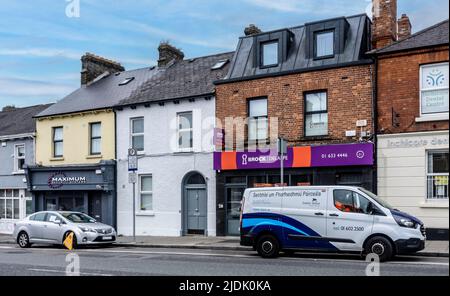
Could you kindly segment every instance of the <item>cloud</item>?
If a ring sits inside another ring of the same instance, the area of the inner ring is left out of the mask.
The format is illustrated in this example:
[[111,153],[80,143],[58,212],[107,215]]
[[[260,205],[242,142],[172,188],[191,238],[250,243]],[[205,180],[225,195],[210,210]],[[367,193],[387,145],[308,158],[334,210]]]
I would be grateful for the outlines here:
[[283,12],[305,12],[305,10],[300,8],[298,5],[300,4],[299,1],[291,0],[280,0],[276,1],[270,0],[245,0],[249,3],[266,9],[282,11]]
[[17,97],[32,96],[41,97],[56,98],[60,98],[66,95],[74,90],[75,86],[70,84],[64,83],[57,83],[46,81],[32,80],[13,77],[0,77],[0,97]]
[[80,59],[81,56],[79,52],[77,52],[65,49],[61,49],[39,48],[17,49],[0,48],[0,56],[17,56],[40,57],[46,57],[53,58],[60,57],[68,59]]

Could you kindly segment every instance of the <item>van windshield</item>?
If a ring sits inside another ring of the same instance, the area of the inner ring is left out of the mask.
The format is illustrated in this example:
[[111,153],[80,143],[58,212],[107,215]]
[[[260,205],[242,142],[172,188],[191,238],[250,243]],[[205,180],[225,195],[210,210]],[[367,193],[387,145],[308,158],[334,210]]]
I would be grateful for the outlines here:
[[394,209],[393,208],[390,204],[383,200],[373,193],[368,190],[367,190],[363,188],[357,188],[361,191],[369,196],[382,206],[390,210]]

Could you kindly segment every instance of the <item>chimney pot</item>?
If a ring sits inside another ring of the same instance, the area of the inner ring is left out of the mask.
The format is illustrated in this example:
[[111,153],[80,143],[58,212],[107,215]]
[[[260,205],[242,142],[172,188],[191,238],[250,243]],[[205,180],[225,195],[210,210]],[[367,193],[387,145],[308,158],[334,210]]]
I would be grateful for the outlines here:
[[101,75],[106,72],[113,73],[125,71],[125,68],[119,63],[91,53],[87,53],[82,56],[81,60],[82,64],[81,77],[81,86],[86,86],[87,85]]
[[244,32],[245,36],[249,36],[261,33],[262,31],[254,24],[250,24],[249,26],[244,29]]
[[161,67],[168,65],[170,62],[175,61],[183,60],[184,58],[184,53],[179,49],[173,46],[168,42],[161,42],[158,48],[159,53],[158,66]]
[[411,34],[412,30],[412,26],[409,18],[406,14],[402,14],[402,16],[398,21],[398,40],[402,40],[409,37]]

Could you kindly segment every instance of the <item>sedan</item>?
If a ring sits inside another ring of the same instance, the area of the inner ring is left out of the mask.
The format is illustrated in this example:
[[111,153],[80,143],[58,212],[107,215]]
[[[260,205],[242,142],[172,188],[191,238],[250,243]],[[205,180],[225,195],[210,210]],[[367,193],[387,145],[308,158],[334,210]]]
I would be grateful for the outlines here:
[[113,227],[99,222],[85,214],[77,212],[68,212],[47,211],[36,213],[15,224],[13,235],[18,245],[22,248],[29,248],[33,244],[53,244],[62,245],[65,239],[73,232],[73,245],[74,249],[78,245],[103,244],[110,244],[116,241],[117,234]]

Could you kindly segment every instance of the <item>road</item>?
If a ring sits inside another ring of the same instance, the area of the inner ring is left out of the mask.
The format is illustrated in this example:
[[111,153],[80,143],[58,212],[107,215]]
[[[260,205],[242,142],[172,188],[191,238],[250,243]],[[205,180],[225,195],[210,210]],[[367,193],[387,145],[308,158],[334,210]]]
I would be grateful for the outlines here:
[[[74,251],[79,257],[81,276],[179,276],[294,276],[365,275],[367,263],[358,256],[349,255],[311,254],[297,254],[290,256],[282,256],[276,259],[262,259],[253,252],[241,251],[230,251],[179,249],[131,248],[111,247],[109,248],[96,248],[82,249]],[[34,247],[30,249],[21,249],[12,245],[0,245],[0,276],[66,276],[66,257],[70,252],[61,248],[51,247]],[[382,263],[380,267],[380,275],[385,276],[449,276],[449,258],[413,257],[400,257],[389,263]]]

